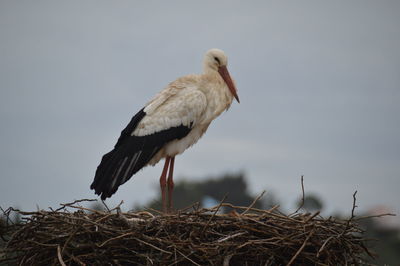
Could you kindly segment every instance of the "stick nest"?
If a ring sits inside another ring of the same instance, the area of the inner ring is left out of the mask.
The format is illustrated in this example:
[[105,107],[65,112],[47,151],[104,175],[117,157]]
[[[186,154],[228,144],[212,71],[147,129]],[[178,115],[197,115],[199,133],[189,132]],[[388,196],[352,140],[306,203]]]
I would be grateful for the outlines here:
[[[196,209],[179,211],[175,214],[155,215],[149,212],[134,212],[122,213],[118,207],[107,211],[100,211],[83,208],[77,202],[65,204],[60,209],[48,211],[26,212],[18,211],[23,217],[24,222],[1,228],[6,247],[0,248],[0,264],[19,265],[176,265],[362,265],[364,257],[371,254],[365,246],[365,241],[362,236],[362,232],[353,216],[349,220],[325,219],[316,214],[295,213],[287,216],[273,209],[263,210],[250,207],[233,206],[227,203],[222,203],[212,209]],[[218,214],[221,207],[232,209],[228,214]]]

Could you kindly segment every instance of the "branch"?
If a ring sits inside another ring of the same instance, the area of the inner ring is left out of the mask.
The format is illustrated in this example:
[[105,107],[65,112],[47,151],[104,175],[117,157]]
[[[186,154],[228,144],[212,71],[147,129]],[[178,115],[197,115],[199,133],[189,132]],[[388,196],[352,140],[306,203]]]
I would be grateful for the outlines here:
[[302,195],[302,200],[300,205],[296,211],[293,213],[297,213],[304,205],[305,201],[305,196],[304,185],[303,181],[304,181],[303,175],[301,175],[301,179]]

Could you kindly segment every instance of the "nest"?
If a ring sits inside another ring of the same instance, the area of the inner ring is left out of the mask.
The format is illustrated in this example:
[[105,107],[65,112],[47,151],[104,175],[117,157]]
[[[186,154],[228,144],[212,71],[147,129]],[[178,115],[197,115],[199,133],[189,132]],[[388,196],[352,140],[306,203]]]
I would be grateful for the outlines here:
[[[30,212],[19,212],[23,217],[23,223],[9,226],[3,236],[8,234],[5,247],[0,252],[0,263],[16,265],[180,265],[363,265],[363,259],[368,255],[372,256],[366,247],[362,232],[353,216],[348,220],[325,219],[316,214],[295,213],[288,215],[282,214],[274,208],[267,210],[236,206],[223,202],[211,209],[198,209],[192,206],[190,210],[186,209],[173,214],[155,215],[148,211],[122,213],[118,207],[105,211],[94,210],[82,207],[77,200],[57,210]],[[230,212],[226,214],[219,214],[221,207],[230,208]]]

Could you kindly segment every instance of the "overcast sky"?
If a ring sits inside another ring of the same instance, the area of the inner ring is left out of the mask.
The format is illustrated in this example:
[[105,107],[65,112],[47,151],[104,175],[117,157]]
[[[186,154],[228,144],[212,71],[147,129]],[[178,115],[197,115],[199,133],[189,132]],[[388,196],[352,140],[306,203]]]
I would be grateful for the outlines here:
[[[304,174],[306,191],[319,194],[331,211],[350,212],[353,192],[358,189],[358,204],[361,211],[383,205],[400,212],[400,1],[251,1],[140,1],[4,1],[0,3],[0,207],[15,206],[28,210],[48,207],[82,198],[96,198],[89,186],[102,155],[111,149],[120,133],[132,117],[156,93],[177,77],[202,71],[202,57],[209,48],[222,48],[228,56],[231,75],[236,79],[241,105],[234,102],[230,110],[214,121],[207,133],[196,145],[177,158],[175,168],[175,179],[200,180],[205,177],[244,171],[248,177],[252,194],[259,194],[262,190],[273,191],[280,201],[289,206],[300,196],[300,176]],[[162,164],[143,170],[121,187],[109,202],[113,205],[123,199],[127,206],[145,203],[158,193],[158,181]]]

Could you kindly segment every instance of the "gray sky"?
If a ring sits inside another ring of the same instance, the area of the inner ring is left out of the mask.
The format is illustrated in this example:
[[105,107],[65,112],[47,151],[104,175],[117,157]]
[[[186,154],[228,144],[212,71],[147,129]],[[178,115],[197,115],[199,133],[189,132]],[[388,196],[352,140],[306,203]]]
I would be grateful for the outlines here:
[[[331,211],[350,211],[353,191],[358,190],[358,204],[361,210],[384,205],[400,213],[400,86],[400,1],[254,1],[250,4],[243,1],[79,1],[0,1],[0,167],[1,171],[0,206],[17,206],[24,209],[45,208],[76,199],[95,197],[89,187],[102,154],[111,149],[120,133],[132,116],[156,93],[177,77],[202,71],[201,61],[205,51],[214,47],[223,49],[229,57],[229,70],[237,82],[241,104],[234,103],[230,110],[215,121],[200,141],[176,160],[175,178],[197,180],[230,172],[245,171],[254,194],[271,190],[289,207],[300,194],[300,176],[304,174],[306,191],[319,194]],[[123,199],[127,206],[146,202],[158,193],[158,180],[162,165],[146,168],[121,187],[109,202],[113,205]]]

